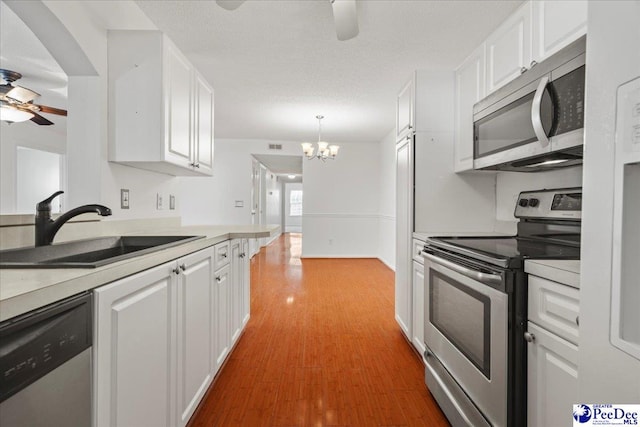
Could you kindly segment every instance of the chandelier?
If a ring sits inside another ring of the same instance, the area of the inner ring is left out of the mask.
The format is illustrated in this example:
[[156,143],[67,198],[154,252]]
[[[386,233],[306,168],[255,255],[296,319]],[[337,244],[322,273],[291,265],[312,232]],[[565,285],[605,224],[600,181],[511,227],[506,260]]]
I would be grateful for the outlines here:
[[321,115],[317,115],[315,119],[318,119],[318,134],[317,151],[312,143],[307,142],[301,143],[302,147],[305,157],[310,160],[314,158],[321,159],[323,162],[327,159],[335,159],[338,153],[339,147],[338,145],[329,145],[328,143],[321,140],[321,120],[325,117]]

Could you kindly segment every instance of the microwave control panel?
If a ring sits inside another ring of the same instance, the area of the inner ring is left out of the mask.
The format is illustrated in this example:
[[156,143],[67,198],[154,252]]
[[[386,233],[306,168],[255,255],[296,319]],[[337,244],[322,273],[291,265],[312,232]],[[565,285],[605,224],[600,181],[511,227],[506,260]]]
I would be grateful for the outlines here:
[[585,81],[585,65],[567,74],[552,81],[549,86],[549,90],[555,102],[554,120],[553,121],[555,129],[552,133],[557,135],[583,128],[584,124],[584,103]]

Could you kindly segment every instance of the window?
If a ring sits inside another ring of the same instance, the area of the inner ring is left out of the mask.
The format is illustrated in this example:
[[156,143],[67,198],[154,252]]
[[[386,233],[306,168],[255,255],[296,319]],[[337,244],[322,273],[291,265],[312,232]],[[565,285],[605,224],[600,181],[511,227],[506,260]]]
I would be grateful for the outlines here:
[[290,203],[289,216],[302,216],[302,212],[303,190],[293,190],[290,194]]

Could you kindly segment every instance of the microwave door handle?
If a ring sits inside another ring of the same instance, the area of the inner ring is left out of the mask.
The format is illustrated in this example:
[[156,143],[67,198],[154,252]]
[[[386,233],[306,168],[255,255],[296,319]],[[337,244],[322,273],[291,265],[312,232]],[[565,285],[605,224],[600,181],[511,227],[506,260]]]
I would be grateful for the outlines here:
[[549,139],[544,129],[541,116],[541,106],[542,100],[546,87],[549,82],[549,76],[545,74],[541,79],[536,90],[532,103],[531,112],[531,118],[534,132],[540,144],[544,147],[549,146]]
[[495,286],[500,286],[503,282],[503,278],[499,275],[479,272],[461,265],[433,255],[426,252],[422,252],[422,255],[427,259],[437,264],[439,264],[451,270],[482,283]]

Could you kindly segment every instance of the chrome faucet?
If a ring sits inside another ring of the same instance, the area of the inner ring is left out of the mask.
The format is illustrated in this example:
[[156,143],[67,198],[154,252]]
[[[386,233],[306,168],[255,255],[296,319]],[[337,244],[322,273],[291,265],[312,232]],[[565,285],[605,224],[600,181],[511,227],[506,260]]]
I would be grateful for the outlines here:
[[94,212],[102,216],[110,216],[112,213],[111,209],[102,205],[92,204],[80,206],[69,211],[59,216],[56,220],[52,220],[51,215],[51,203],[53,199],[59,195],[65,193],[62,191],[58,191],[48,198],[38,203],[36,207],[35,228],[35,246],[41,246],[50,245],[59,229],[68,221],[74,217],[81,214]]

